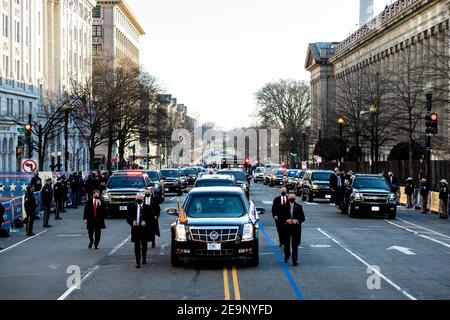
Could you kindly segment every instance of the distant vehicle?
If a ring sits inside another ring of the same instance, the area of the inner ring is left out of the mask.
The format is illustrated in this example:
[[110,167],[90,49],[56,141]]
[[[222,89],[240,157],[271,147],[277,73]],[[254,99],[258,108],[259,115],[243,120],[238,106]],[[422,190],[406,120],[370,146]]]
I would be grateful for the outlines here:
[[257,167],[254,172],[253,177],[254,182],[257,183],[259,181],[263,181],[264,179],[264,167]]
[[146,171],[146,172],[148,176],[151,181],[151,186],[153,187],[155,194],[156,200],[157,198],[160,203],[163,203],[165,200],[165,193],[164,180],[163,182],[162,176],[159,170],[149,170],[151,171]]
[[271,177],[277,170],[281,168],[281,164],[267,164],[264,166],[264,170],[263,183],[267,186],[270,182]]
[[238,186],[235,180],[234,176],[222,175],[203,175],[202,177],[198,178],[193,187],[193,188],[206,187],[217,187],[221,186],[224,187],[236,187]]
[[[194,188],[188,195],[183,203],[182,208],[187,217],[187,222],[183,223],[179,218],[171,225],[171,264],[176,267],[182,266],[186,260],[200,260],[204,259],[211,260],[223,259],[230,260],[247,260],[250,265],[255,266],[259,265],[259,249],[258,232],[259,226],[257,222],[251,222],[249,203],[241,188],[233,187],[207,187],[205,188]],[[169,215],[178,216],[178,208],[170,208],[166,211]],[[264,213],[264,209],[258,208],[259,213]]]
[[186,167],[182,169],[182,170],[186,177],[187,182],[187,186],[193,186],[198,176],[198,172],[199,172],[196,168],[192,167]]
[[173,168],[175,169],[164,169],[160,170],[164,183],[165,193],[176,193],[180,197],[183,193],[184,188],[182,187],[181,173],[179,169]]
[[298,176],[299,170],[297,169],[289,169],[291,170],[287,170],[285,177],[284,175],[283,185],[286,187],[287,191],[292,190],[294,190],[298,180]]
[[375,216],[383,216],[387,215],[390,219],[395,219],[397,207],[396,200],[396,194],[392,192],[390,187],[385,179],[382,175],[356,174],[352,180],[346,182],[351,184],[346,186],[346,191],[344,199],[344,203],[340,211],[350,217],[354,217],[360,214],[365,214]]
[[279,168],[270,175],[270,177],[269,186],[274,187],[272,186],[278,185],[282,186],[284,182],[284,178],[286,174],[286,169],[280,168]]
[[307,170],[303,179],[302,194],[302,201],[314,202],[313,201],[318,198],[323,199],[331,199],[330,178],[331,174],[334,172],[330,170]]
[[128,210],[129,205],[135,203],[136,193],[145,193],[145,189],[151,186],[151,181],[147,174],[142,171],[115,171],[106,184],[106,188],[101,195],[101,199],[105,206],[105,209],[108,215],[125,215]]
[[245,193],[247,197],[248,198],[249,198],[250,188],[249,184],[247,181],[246,176],[242,170],[241,170],[228,169],[218,170],[217,174],[226,175],[233,175],[238,186],[242,188],[242,189]]
[[303,169],[297,172],[297,176],[295,180],[294,178],[295,183],[294,187],[294,191],[298,197],[299,196],[302,194],[303,185],[303,181],[305,174],[307,170]]

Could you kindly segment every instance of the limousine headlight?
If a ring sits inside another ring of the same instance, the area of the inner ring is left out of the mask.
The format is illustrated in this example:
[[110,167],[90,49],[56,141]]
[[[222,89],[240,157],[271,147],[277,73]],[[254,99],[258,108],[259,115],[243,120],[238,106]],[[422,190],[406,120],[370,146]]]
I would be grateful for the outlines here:
[[244,225],[243,232],[242,241],[249,241],[253,240],[253,225],[250,223]]
[[102,199],[105,201],[109,202],[111,199],[111,198],[108,192],[106,191],[104,191],[102,195]]
[[186,226],[182,224],[177,224],[176,227],[176,241],[182,242],[186,242],[187,240]]

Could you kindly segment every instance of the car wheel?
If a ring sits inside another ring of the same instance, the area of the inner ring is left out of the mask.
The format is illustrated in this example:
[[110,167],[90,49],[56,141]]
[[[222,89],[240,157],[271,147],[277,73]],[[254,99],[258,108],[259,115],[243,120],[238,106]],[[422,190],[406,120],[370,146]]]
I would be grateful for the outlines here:
[[389,214],[389,219],[393,220],[396,219],[396,209],[394,212]]
[[309,193],[308,198],[308,202],[310,203],[314,202],[314,199],[312,193]]
[[183,192],[182,190],[181,190],[177,192],[177,196],[182,196]]
[[254,246],[253,249],[252,257],[250,258],[249,265],[255,267],[259,265],[259,244],[258,240],[255,240]]
[[178,258],[175,253],[175,246],[174,241],[172,238],[171,247],[171,265],[174,267],[179,267],[183,266],[184,262],[184,261]]
[[348,209],[348,216],[351,218],[357,217],[356,216],[353,209],[352,208],[351,204]]

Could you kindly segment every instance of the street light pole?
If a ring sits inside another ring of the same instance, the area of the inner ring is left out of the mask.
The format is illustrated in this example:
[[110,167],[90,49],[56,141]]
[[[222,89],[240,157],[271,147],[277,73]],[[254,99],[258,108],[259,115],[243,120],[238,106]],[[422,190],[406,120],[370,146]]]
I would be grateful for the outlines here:
[[[378,152],[374,149],[377,147],[375,141],[375,118],[376,114],[378,111],[377,107],[374,105],[372,105],[369,110],[369,111],[371,115],[372,124],[371,133],[371,159],[372,163],[371,168],[371,173],[375,173],[375,170],[378,170],[378,158]],[[375,168],[374,166],[375,163]]]
[[65,123],[64,122],[65,127],[64,132],[65,150],[64,164],[64,168],[65,172],[68,172],[68,159],[69,155],[68,146],[68,129],[69,115],[69,111],[68,107],[65,111],[64,119]]
[[341,115],[338,120],[339,130],[339,162],[342,163],[343,154],[342,150],[343,148],[342,137],[343,139],[343,126],[345,122],[345,120]]

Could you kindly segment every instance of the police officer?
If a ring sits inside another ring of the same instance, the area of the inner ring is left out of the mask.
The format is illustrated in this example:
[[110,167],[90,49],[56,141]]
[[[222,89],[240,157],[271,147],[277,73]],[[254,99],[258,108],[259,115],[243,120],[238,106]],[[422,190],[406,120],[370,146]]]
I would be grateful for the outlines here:
[[60,212],[61,212],[64,200],[63,188],[62,181],[62,177],[58,176],[57,181],[54,186],[54,198],[56,207],[55,212],[55,220],[63,220],[60,216]]
[[443,179],[440,182],[440,189],[439,193],[440,205],[440,211],[439,218],[444,219],[448,219],[448,206],[449,188],[447,180]]
[[76,209],[78,204],[78,197],[80,190],[80,185],[77,172],[74,172],[71,177],[70,182],[71,193],[72,207]]
[[37,206],[37,203],[34,194],[34,185],[30,185],[27,187],[27,191],[25,195],[24,202],[25,211],[27,216],[26,219],[27,219],[26,230],[26,235],[27,237],[34,236],[33,230],[33,226],[35,218]]
[[34,176],[31,180],[30,184],[34,186],[35,191],[38,192],[42,190],[42,180],[39,176],[39,173],[36,169]]
[[414,208],[414,188],[413,179],[414,178],[410,177],[408,179],[407,177],[405,188],[405,193],[407,197],[407,208],[410,209]]
[[41,195],[42,203],[44,210],[43,227],[46,228],[52,227],[49,223],[49,219],[50,215],[52,202],[54,195],[52,185],[52,178],[47,178],[46,183],[42,189]]

